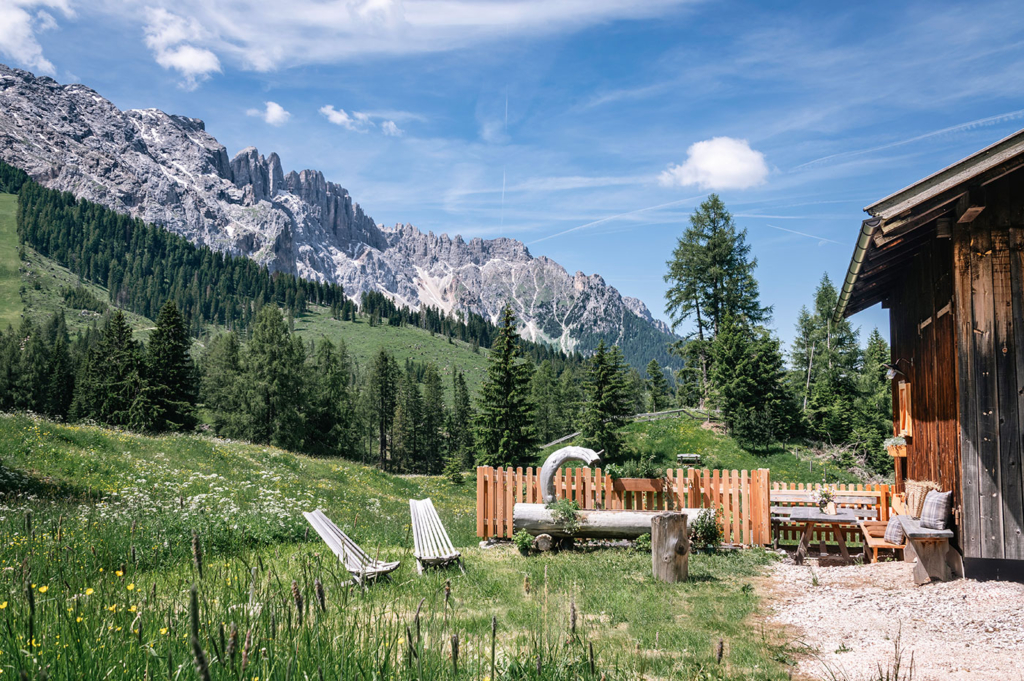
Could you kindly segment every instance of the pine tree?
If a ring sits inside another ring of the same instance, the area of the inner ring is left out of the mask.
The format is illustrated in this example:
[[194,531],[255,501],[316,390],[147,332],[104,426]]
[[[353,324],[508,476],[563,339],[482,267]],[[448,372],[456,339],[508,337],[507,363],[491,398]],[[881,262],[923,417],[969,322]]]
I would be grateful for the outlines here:
[[259,443],[267,443],[287,449],[301,450],[304,433],[302,413],[305,401],[306,374],[304,364],[305,350],[300,339],[290,336],[283,314],[276,306],[266,305],[257,313],[252,335],[242,359],[242,372],[240,384],[241,409],[249,439]]
[[324,338],[316,348],[312,361],[307,403],[305,448],[309,453],[325,456],[350,456],[355,453],[356,439],[355,409],[351,392],[351,368],[344,342],[336,346],[329,340]]
[[646,372],[648,377],[647,382],[647,388],[650,400],[650,410],[656,412],[667,409],[670,404],[670,394],[669,385],[662,368],[656,359],[652,359],[647,365]]
[[530,453],[536,441],[531,404],[529,398],[529,385],[533,368],[524,357],[516,328],[516,321],[511,306],[506,304],[502,316],[502,322],[488,358],[488,376],[481,388],[478,401],[477,430],[478,461],[483,465],[523,465],[528,463]]
[[243,438],[247,436],[241,413],[241,400],[239,395],[241,384],[241,350],[237,333],[229,332],[220,335],[212,339],[202,357],[201,397],[205,408],[210,415],[215,432],[223,436],[233,438]]
[[90,352],[83,368],[73,410],[78,416],[94,419],[98,421],[135,430],[146,430],[152,425],[154,413],[149,387],[145,379],[143,354],[122,311],[117,309],[106,322],[101,339]]
[[190,353],[191,343],[187,324],[173,301],[168,300],[161,309],[153,332],[150,338],[146,356],[147,376],[152,388],[152,398],[154,406],[154,430],[191,431],[195,426],[199,379]]
[[441,377],[433,363],[427,365],[423,379],[422,431],[421,440],[424,463],[424,472],[428,474],[438,474],[442,470],[444,458],[444,435],[446,410],[444,399],[444,390]]
[[724,319],[729,316],[742,317],[752,324],[763,322],[770,318],[771,308],[760,306],[757,282],[752,275],[758,261],[749,257],[750,247],[746,242],[746,230],[737,230],[731,216],[717,194],[712,194],[690,215],[690,224],[678,241],[671,260],[667,263],[669,270],[665,277],[670,286],[666,294],[668,303],[666,309],[672,320],[674,329],[684,322],[694,320],[694,330],[687,338],[693,346],[690,351],[699,364],[702,401],[707,398],[709,389],[709,344],[718,333]]
[[802,309],[798,317],[797,330],[790,355],[792,369],[791,381],[801,397],[804,414],[812,434],[820,439],[834,443],[847,442],[854,425],[853,417],[858,396],[857,376],[860,371],[860,352],[855,331],[847,320],[833,321],[832,317],[838,298],[838,293],[826,273],[822,278],[816,291],[813,310]]
[[762,327],[751,326],[739,318],[730,316],[723,320],[711,349],[712,368],[711,380],[715,388],[714,401],[721,411],[723,419],[735,436],[755,445],[765,446],[788,436],[793,426],[795,408],[793,396],[785,380],[784,364],[778,340]]
[[378,447],[378,464],[382,470],[387,470],[388,464],[389,443],[392,431],[398,399],[399,368],[394,358],[386,349],[382,348],[375,357],[369,378],[368,391],[368,398],[371,409]]
[[531,382],[531,399],[534,405],[534,422],[536,433],[542,442],[548,442],[556,439],[566,434],[564,425],[561,420],[560,405],[559,385],[550,361],[545,359],[537,368],[533,375]]
[[452,405],[447,417],[448,451],[449,459],[456,460],[459,470],[473,466],[473,432],[471,426],[475,419],[470,396],[463,372],[456,369],[453,372],[453,392]]
[[865,458],[870,468],[881,475],[892,472],[892,460],[883,448],[883,441],[892,434],[892,414],[891,381],[886,378],[887,364],[891,362],[890,347],[875,327],[870,335],[863,356],[863,365],[858,378],[858,396],[854,418],[854,430],[851,437],[857,449]]
[[394,420],[393,449],[394,463],[402,470],[421,473],[426,472],[422,446],[423,414],[423,402],[421,393],[413,372],[407,371],[401,380]]
[[66,419],[69,415],[75,389],[74,380],[75,366],[63,311],[54,314],[44,332],[50,349],[47,370],[47,387],[45,392],[44,413],[57,418]]
[[581,429],[581,440],[584,446],[603,452],[602,458],[607,462],[620,462],[626,454],[617,431],[627,423],[627,418],[633,414],[627,368],[617,346],[607,349],[602,339],[589,362],[589,371],[586,386],[587,399]]

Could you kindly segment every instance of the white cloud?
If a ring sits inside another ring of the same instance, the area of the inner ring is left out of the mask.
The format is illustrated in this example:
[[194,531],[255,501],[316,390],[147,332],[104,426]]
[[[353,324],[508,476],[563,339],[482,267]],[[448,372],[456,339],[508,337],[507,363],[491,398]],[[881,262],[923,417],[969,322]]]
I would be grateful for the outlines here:
[[74,14],[66,0],[0,0],[0,53],[17,63],[36,72],[52,75],[56,73],[54,65],[44,56],[42,48],[37,39],[37,34],[57,27],[57,23],[53,15],[42,9],[32,13],[37,8],[48,8],[57,10],[70,19]]
[[717,137],[692,144],[687,151],[687,159],[680,165],[670,165],[659,177],[659,183],[665,186],[689,186],[696,185],[703,190],[744,189],[763,184],[769,172],[762,153],[751,148],[746,140],[723,137]]
[[272,101],[266,101],[264,110],[252,108],[245,111],[248,116],[260,117],[268,124],[279,127],[284,125],[290,118],[291,114],[280,105]]
[[324,105],[318,111],[333,124],[338,125],[352,131],[364,133],[377,126],[376,120],[381,120],[380,129],[383,135],[397,137],[403,135],[405,131],[399,127],[392,118],[397,118],[401,120],[423,120],[422,116],[406,112],[387,111],[381,112],[362,112],[354,111],[350,114],[343,109],[337,109],[332,105]]
[[149,8],[145,30],[146,44],[153,52],[157,63],[166,69],[177,70],[184,78],[182,86],[188,89],[193,89],[211,74],[221,70],[219,58],[211,50],[204,47],[197,47],[194,43],[209,37],[209,34],[195,18],[187,19],[161,8]]
[[[325,64],[377,55],[403,55],[445,52],[520,36],[530,38],[573,32],[618,19],[640,19],[662,15],[677,7],[696,3],[701,0],[647,0],[639,4],[633,0],[487,0],[331,0],[291,0],[283,12],[281,3],[216,0],[147,0],[148,15],[158,12],[175,17],[187,27],[202,27],[199,36],[187,29],[172,45],[187,42],[250,70],[266,71],[308,64]],[[103,6],[123,16],[140,15],[139,0],[107,0]]]

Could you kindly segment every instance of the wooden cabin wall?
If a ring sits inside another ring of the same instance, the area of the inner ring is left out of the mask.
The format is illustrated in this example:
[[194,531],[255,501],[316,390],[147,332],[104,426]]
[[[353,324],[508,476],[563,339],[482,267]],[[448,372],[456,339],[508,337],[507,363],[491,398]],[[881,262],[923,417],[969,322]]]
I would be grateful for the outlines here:
[[1021,435],[1024,431],[1024,248],[1024,173],[1016,172],[988,186],[985,191],[985,210],[969,225],[956,225],[954,232],[954,270],[958,312],[957,335],[960,393],[961,443],[963,475],[963,529],[961,541],[965,558],[1024,560],[1024,502],[1021,457]]
[[[961,500],[956,358],[955,307],[953,300],[953,248],[951,239],[932,240],[905,265],[903,275],[889,297],[890,317],[891,355],[893,365],[905,374],[894,379],[892,392],[895,425],[900,411],[898,384],[903,379],[910,385],[910,410],[914,433],[907,440],[906,468],[901,477],[912,480],[929,480],[954,493],[955,508]],[[953,516],[959,522],[959,512]]]

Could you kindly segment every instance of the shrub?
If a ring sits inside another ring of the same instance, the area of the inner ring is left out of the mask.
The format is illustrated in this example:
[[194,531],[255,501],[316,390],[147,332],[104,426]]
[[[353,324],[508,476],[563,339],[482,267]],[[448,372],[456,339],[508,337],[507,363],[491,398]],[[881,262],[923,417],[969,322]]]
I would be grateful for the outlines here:
[[512,538],[512,543],[522,552],[527,552],[532,548],[533,542],[533,536],[524,530],[520,530],[514,534]]
[[581,520],[578,513],[579,509],[579,505],[576,501],[567,499],[560,499],[555,502],[547,504],[546,508],[552,511],[555,521],[561,524],[563,529],[569,536],[573,536],[579,531],[581,524]]
[[449,457],[443,470],[443,474],[452,484],[460,485],[464,484],[464,477],[462,469],[461,460],[459,456],[455,455]]
[[607,474],[614,479],[627,478],[659,478],[664,476],[665,466],[658,464],[653,454],[626,461],[621,464],[609,464],[606,469]]
[[642,535],[635,540],[633,545],[633,549],[638,552],[649,553],[651,552],[651,535],[648,533]]
[[689,526],[690,541],[693,546],[699,549],[705,549],[716,551],[719,547],[723,538],[723,533],[718,514],[711,509],[704,509],[698,513]]

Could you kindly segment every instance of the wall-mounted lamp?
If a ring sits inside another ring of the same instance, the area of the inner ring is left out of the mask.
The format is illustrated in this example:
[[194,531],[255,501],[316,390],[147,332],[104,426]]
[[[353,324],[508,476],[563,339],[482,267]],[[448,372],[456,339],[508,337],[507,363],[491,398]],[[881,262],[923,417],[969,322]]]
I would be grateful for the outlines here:
[[893,380],[898,375],[906,376],[906,374],[897,368],[898,364],[901,362],[906,362],[913,365],[912,361],[901,359],[897,359],[892,365],[883,363],[882,366],[887,367],[886,380]]

